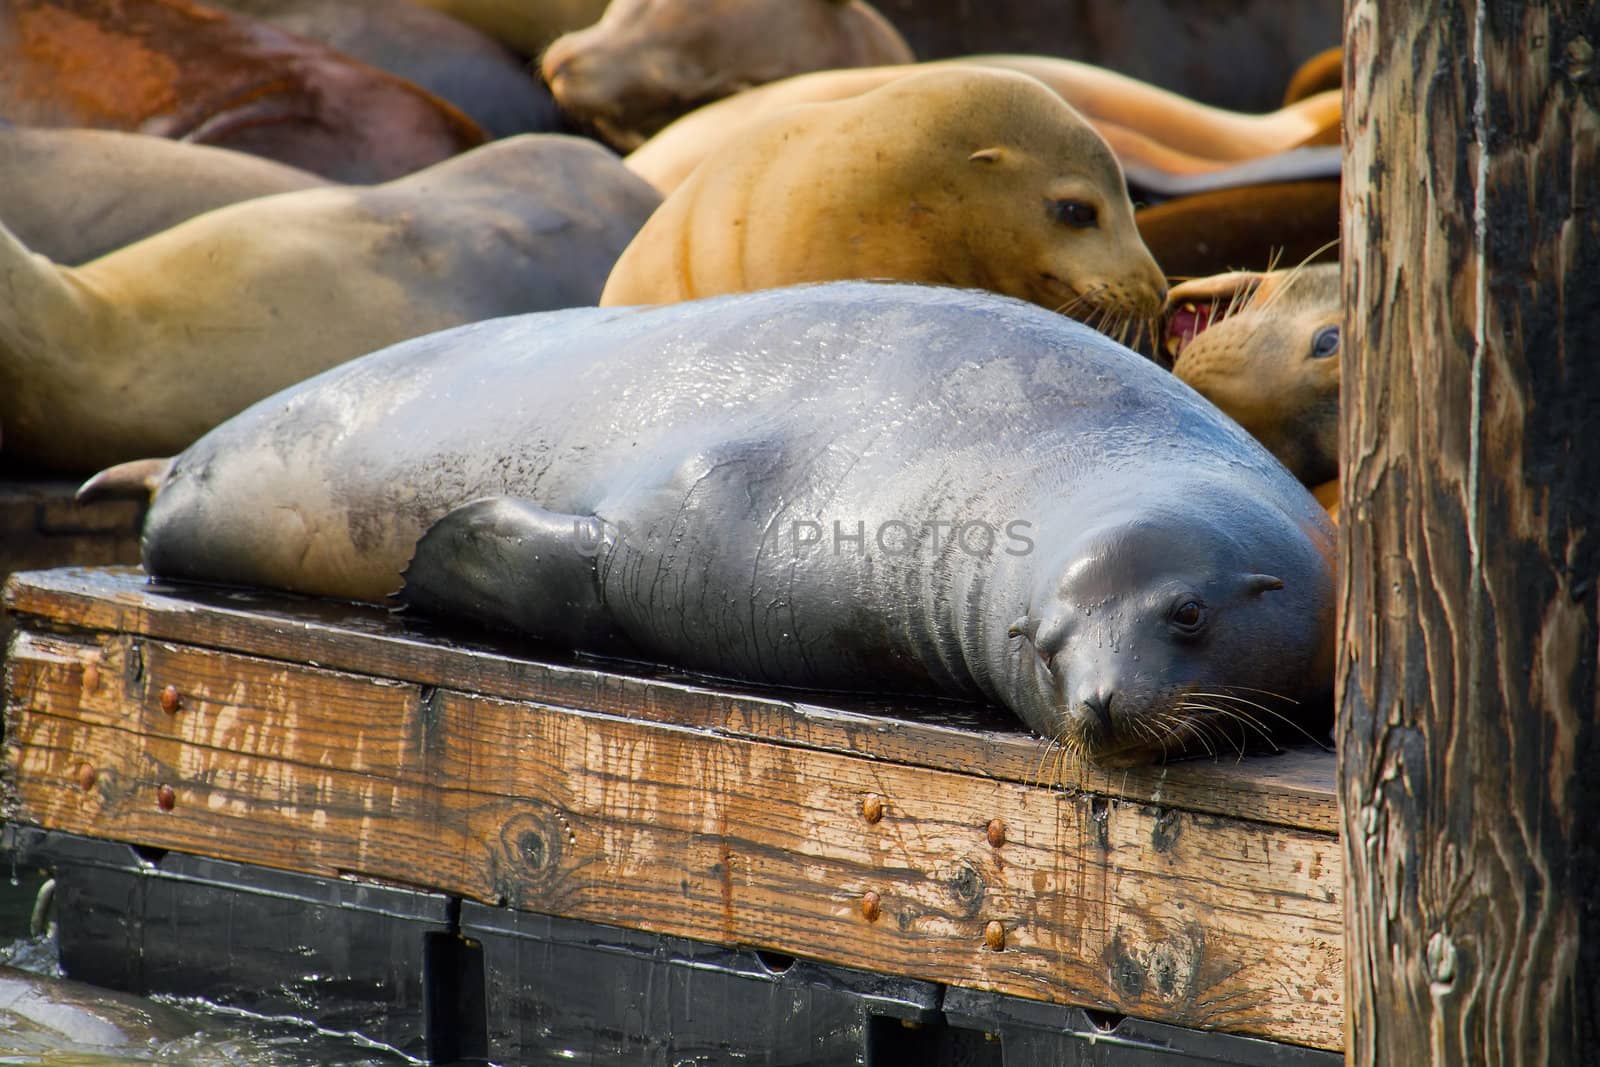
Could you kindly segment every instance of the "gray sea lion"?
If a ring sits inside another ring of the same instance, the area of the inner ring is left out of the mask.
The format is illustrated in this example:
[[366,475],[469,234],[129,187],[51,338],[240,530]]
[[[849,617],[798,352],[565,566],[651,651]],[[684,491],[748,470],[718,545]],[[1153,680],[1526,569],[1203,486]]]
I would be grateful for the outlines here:
[[808,687],[930,690],[997,701],[1065,749],[1111,765],[1233,743],[1265,725],[1266,706],[1325,695],[1331,684],[1334,609],[1332,528],[1318,503],[1256,442],[1171,374],[1081,325],[1023,302],[981,293],[895,284],[833,283],[644,309],[586,309],[501,319],[419,338],[330,371],[255,405],[177,456],[162,480],[144,531],[144,564],[155,577],[260,586],[375,601],[397,590],[414,609],[507,627],[556,644],[639,655],[725,676]]
[[1332,262],[1264,273],[1237,272],[1185,282],[1171,290],[1164,318],[1164,347],[1173,361],[1173,372],[1253,434],[1307,486],[1318,486],[1338,477],[1341,301],[1340,266]]
[[476,29],[445,14],[409,0],[208,0],[210,5],[253,17],[320,43],[404,79],[453,104],[494,138],[530,132],[558,132],[564,127],[554,101],[530,65],[508,47]]
[[23,128],[0,125],[0,219],[29,250],[66,265],[81,264],[215,208],[252,198],[325,185],[327,181],[311,173],[245,153],[142,134],[104,130]]
[[80,267],[67,269],[31,253],[0,225],[0,271],[10,284],[0,289],[0,465],[79,473],[135,457],[173,453],[242,407],[295,381],[394,341],[480,318],[594,303],[616,258],[659,201],[655,193],[602,147],[580,138],[526,135],[500,141],[386,185],[317,188],[238,203],[203,215]]

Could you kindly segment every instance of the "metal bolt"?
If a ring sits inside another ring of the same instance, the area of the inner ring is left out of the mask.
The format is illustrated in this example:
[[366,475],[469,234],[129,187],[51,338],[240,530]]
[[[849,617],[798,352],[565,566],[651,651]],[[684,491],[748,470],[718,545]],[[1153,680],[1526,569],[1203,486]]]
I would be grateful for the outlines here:
[[862,803],[862,814],[866,821],[874,824],[880,821],[884,814],[885,800],[881,795],[874,793],[866,796]]
[[163,811],[171,811],[175,808],[176,797],[175,792],[170,785],[162,785],[158,788],[157,797],[158,807]]
[[876,922],[881,914],[881,904],[880,895],[875,891],[869,891],[864,894],[861,904],[861,911],[864,918],[869,922]]
[[175,714],[181,706],[181,699],[177,688],[173,685],[168,685],[162,690],[160,701],[162,709],[169,714]]
[[1006,932],[1003,923],[998,920],[990,920],[985,927],[985,944],[990,950],[998,952],[1005,948]]
[[1006,842],[1005,823],[996,817],[989,822],[986,829],[986,836],[990,845],[995,848],[1001,848]]
[[76,778],[79,788],[85,792],[90,791],[97,782],[98,772],[92,764],[85,762],[78,766]]

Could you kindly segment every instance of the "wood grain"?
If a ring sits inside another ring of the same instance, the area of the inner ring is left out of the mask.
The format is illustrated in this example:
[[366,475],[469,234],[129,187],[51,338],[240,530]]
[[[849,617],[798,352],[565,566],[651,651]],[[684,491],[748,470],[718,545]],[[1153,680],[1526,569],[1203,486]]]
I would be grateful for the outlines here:
[[[723,943],[749,945],[890,973],[1332,1049],[1343,1039],[1338,840],[1326,835],[686,727],[463,692],[116,634],[20,634],[10,662],[6,764],[20,819],[55,828],[320,874],[346,874],[410,884],[535,911]],[[1004,950],[985,947],[989,923],[1003,924]],[[875,891],[882,913],[870,922],[860,906]],[[864,799],[882,797],[882,818],[865,818]],[[172,787],[173,810],[161,811],[156,790]]]
[[1343,494],[1339,743],[1352,1064],[1591,1064],[1600,1046],[1600,709],[1596,699],[1596,576],[1600,569],[1600,295],[1600,66],[1600,11],[1593,3],[1478,0],[1407,5],[1353,0],[1347,6],[1344,197]]
[[[469,639],[369,606],[232,591],[150,585],[138,571],[78,568],[16,575],[4,592],[7,608],[44,626],[133,634],[415,682],[696,727],[724,734],[1026,783],[1038,783],[1048,765],[1039,741],[1003,712],[939,700],[881,700],[758,689],[660,670],[539,650],[540,660],[527,659],[527,647],[496,638]],[[1331,833],[1337,830],[1333,753],[1303,747],[1272,756],[1192,761],[1156,768],[1108,772],[1080,764],[1057,767],[1053,783],[1062,788]]]
[[[71,565],[134,564],[140,560],[139,534],[145,509],[139,503],[122,500],[79,505],[74,501],[75,484],[54,480],[0,481],[0,583],[12,572]],[[13,626],[9,616],[0,611],[0,662]]]

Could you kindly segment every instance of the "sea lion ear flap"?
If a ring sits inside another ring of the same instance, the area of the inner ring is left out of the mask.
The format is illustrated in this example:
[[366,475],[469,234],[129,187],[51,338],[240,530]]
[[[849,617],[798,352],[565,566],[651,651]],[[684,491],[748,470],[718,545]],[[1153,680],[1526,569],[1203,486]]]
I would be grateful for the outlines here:
[[610,649],[623,645],[600,598],[595,561],[615,543],[615,530],[598,518],[551,512],[528,501],[505,497],[487,497],[456,508],[430,526],[419,541],[403,576],[404,584],[394,596],[403,608],[480,625],[507,628],[540,640],[559,640],[577,648]]
[[1284,588],[1284,582],[1278,577],[1265,574],[1251,574],[1243,577],[1247,594],[1259,595],[1269,591],[1280,590]]
[[1037,629],[1037,623],[1030,619],[1026,614],[1012,622],[1008,628],[1007,634],[1008,638],[1026,637],[1030,642],[1034,640]]
[[969,162],[976,162],[993,164],[1001,162],[1005,156],[1004,150],[1000,147],[991,147],[975,151],[968,158]]

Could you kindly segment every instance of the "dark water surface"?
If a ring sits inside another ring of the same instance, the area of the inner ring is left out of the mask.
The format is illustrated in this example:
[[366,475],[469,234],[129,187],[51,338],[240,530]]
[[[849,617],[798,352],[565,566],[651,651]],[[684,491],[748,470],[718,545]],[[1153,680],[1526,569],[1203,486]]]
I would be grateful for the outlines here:
[[396,1067],[420,1062],[350,1035],[323,1033],[297,1020],[265,1018],[187,998],[143,998],[102,990],[64,979],[57,962],[53,923],[44,912],[38,917],[45,929],[32,934],[35,905],[44,877],[35,872],[0,869],[0,1065],[50,1065],[54,1067],[112,1067],[116,1065],[161,1063],[214,1067]]

